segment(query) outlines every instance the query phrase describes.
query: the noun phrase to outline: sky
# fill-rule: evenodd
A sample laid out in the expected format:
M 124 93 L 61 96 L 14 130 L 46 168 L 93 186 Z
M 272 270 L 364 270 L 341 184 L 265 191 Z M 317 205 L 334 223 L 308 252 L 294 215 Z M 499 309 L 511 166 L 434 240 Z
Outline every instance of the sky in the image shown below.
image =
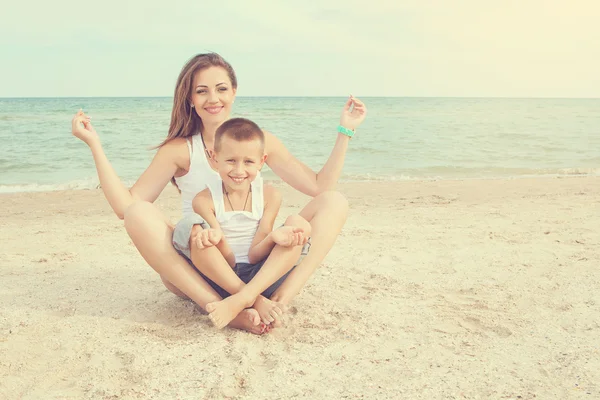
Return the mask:
M 150 2 L 138 0 L 107 0 L 88 2 L 66 0 L 44 1 L 10 1 L 4 5 L 0 19 L 0 97 L 133 96 L 172 96 L 177 75 L 185 62 L 195 54 L 210 51 L 219 53 L 232 64 L 238 77 L 238 96 L 360 96 L 551 97 L 600 97 L 600 12 L 598 0 L 504 0 L 368 0 L 263 1 L 259 0 Z

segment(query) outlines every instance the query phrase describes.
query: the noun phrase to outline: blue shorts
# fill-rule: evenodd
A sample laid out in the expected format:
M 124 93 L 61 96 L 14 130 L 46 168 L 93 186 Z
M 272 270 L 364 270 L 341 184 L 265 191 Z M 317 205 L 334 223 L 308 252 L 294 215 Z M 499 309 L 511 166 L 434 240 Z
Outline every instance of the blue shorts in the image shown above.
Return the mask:
M 188 262 L 211 286 L 223 299 L 231 295 L 208 278 L 196 268 L 191 260 L 191 253 L 189 245 L 190 236 L 194 225 L 200 225 L 207 229 L 208 226 L 199 214 L 194 213 L 184 216 L 182 219 L 175 227 L 173 235 L 173 246 Z M 246 263 L 237 263 L 233 269 L 237 276 L 245 283 L 250 282 L 262 267 L 267 259 L 254 264 Z M 300 256 L 295 265 L 285 274 L 262 293 L 263 297 L 270 298 L 273 294 L 281 285 L 294 268 L 298 265 L 307 254 L 310 249 L 310 238 L 303 248 Z

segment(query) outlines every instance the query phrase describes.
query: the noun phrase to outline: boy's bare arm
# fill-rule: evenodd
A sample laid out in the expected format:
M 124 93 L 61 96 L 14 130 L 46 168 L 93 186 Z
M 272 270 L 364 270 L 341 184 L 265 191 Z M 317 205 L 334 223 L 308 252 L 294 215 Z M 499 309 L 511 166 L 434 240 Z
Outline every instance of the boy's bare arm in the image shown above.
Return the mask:
M 215 216 L 214 203 L 209 189 L 205 189 L 194 197 L 192 204 L 194 212 L 200 215 L 210 227 L 213 230 L 221 237 L 220 241 L 215 245 L 232 268 L 235 266 L 235 256 L 228 243 Z
M 281 195 L 276 189 L 269 185 L 265 184 L 263 187 L 264 201 L 264 208 L 263 215 L 256 233 L 253 240 L 249 253 L 249 259 L 250 263 L 256 263 L 262 260 L 268 256 L 272 250 L 275 244 L 271 237 L 274 223 L 280 208 L 282 199 Z

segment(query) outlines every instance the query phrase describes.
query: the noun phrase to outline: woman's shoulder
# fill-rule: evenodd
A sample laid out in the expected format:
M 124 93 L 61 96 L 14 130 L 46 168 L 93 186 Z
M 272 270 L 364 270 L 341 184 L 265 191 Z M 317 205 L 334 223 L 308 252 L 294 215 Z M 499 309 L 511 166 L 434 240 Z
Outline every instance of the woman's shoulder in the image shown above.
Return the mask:
M 181 164 L 188 165 L 190 160 L 188 145 L 186 138 L 176 138 L 169 141 L 163 145 L 158 149 L 158 153 L 165 157 L 172 159 L 179 165 Z
M 187 140 L 192 138 L 175 138 L 170 140 L 163 145 L 162 144 L 161 149 L 170 149 L 168 150 L 178 149 L 184 146 L 187 150 Z
M 283 145 L 281 141 L 272 133 L 269 131 L 262 129 L 263 132 L 265 140 L 265 151 L 267 154 L 275 152 L 277 152 L 278 148 L 282 147 Z

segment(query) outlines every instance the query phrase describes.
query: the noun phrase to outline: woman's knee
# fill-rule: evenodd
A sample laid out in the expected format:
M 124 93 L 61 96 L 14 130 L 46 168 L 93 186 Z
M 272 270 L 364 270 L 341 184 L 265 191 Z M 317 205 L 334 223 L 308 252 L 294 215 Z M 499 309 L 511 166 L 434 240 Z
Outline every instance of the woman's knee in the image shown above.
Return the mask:
M 124 213 L 123 218 L 125 227 L 128 231 L 133 228 L 148 220 L 149 217 L 157 211 L 156 206 L 150 202 L 142 201 L 136 201 L 127 207 Z
M 332 191 L 326 191 L 318 195 L 317 197 L 322 204 L 322 207 L 327 209 L 329 211 L 333 211 L 344 215 L 345 217 L 348 213 L 349 209 L 349 204 L 347 198 L 343 194 L 338 191 L 330 190 Z
M 154 204 L 144 201 L 140 201 L 132 204 L 124 211 L 124 226 L 129 236 L 133 241 L 136 247 L 140 249 L 139 245 L 149 246 L 149 243 L 155 243 L 150 247 L 157 247 L 157 240 L 161 241 L 171 237 L 173 228 L 168 221 L 162 214 Z

